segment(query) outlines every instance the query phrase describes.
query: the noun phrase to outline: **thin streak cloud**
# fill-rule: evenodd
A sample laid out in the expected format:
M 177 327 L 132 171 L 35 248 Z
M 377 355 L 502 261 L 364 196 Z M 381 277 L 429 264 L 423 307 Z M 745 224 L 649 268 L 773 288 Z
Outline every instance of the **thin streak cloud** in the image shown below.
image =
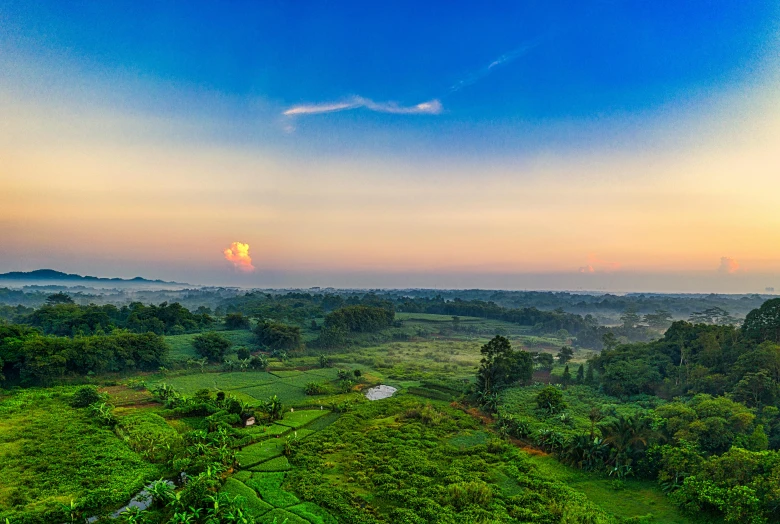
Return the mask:
M 473 72 L 466 77 L 453 84 L 449 89 L 448 94 L 456 92 L 464 88 L 474 84 L 486 77 L 496 68 L 510 63 L 523 56 L 536 47 L 542 42 L 543 38 L 540 37 L 524 43 L 518 47 L 501 55 L 486 66 Z
M 411 106 L 401 106 L 394 102 L 376 102 L 370 99 L 356 96 L 347 101 L 341 102 L 329 102 L 317 104 L 300 105 L 291 107 L 282 113 L 286 116 L 296 116 L 328 113 L 363 108 L 376 112 L 394 114 L 430 114 L 434 115 L 442 113 L 442 103 L 436 99 L 424 102 Z

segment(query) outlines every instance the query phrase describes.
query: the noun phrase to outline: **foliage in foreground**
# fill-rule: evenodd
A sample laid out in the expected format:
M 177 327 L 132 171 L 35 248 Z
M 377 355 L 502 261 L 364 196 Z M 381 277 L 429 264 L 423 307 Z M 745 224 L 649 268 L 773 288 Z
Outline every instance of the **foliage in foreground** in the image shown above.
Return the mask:
M 344 522 L 372 524 L 382 522 L 402 523 L 537 522 L 610 522 L 611 518 L 596 508 L 582 495 L 562 484 L 545 480 L 519 450 L 498 440 L 467 447 L 456 446 L 451 439 L 479 430 L 479 424 L 469 416 L 444 404 L 438 405 L 425 404 L 410 397 L 399 397 L 390 402 L 365 403 L 297 447 L 290 460 L 297 467 L 290 475 L 289 486 L 302 498 L 326 508 Z

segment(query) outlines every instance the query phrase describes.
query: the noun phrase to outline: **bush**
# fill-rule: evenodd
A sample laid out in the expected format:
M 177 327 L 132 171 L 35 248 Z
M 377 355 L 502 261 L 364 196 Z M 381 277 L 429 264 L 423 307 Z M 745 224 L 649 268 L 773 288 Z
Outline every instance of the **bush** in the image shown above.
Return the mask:
M 211 331 L 196 336 L 193 340 L 193 345 L 197 354 L 202 357 L 206 358 L 212 362 L 218 362 L 222 361 L 232 344 L 228 339 L 218 333 Z
M 235 330 L 240 329 L 249 329 L 250 327 L 249 318 L 244 316 L 242 313 L 231 313 L 226 316 L 224 322 L 227 329 Z
M 557 388 L 553 386 L 547 386 L 539 392 L 536 398 L 537 408 L 546 413 L 551 414 L 559 413 L 565 409 L 566 405 L 563 399 L 563 393 Z
M 301 330 L 298 326 L 294 326 L 272 321 L 264 320 L 258 324 L 254 331 L 258 341 L 262 345 L 274 350 L 294 350 L 301 346 Z
M 318 395 L 325 394 L 327 391 L 326 387 L 322 384 L 311 382 L 305 385 L 304 391 L 306 395 Z
M 83 408 L 102 400 L 102 398 L 96 387 L 92 386 L 82 386 L 74 393 L 71 402 L 72 407 Z

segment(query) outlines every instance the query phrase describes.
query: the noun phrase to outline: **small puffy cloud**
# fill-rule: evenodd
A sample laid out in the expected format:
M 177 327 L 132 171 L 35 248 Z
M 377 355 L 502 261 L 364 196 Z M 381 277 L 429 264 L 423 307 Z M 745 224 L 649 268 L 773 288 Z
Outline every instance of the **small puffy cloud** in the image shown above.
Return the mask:
M 252 263 L 251 257 L 249 253 L 250 248 L 249 244 L 238 242 L 234 242 L 223 251 L 225 259 L 231 262 L 236 269 L 242 272 L 253 272 L 255 268 Z
M 729 274 L 734 274 L 740 270 L 740 266 L 738 262 L 734 259 L 729 257 L 721 257 L 720 262 L 718 269 L 718 273 Z
M 621 270 L 621 264 L 616 262 L 611 262 L 599 259 L 599 258 L 592 254 L 588 256 L 587 265 L 578 268 L 578 272 L 581 274 L 605 273 L 609 273 Z

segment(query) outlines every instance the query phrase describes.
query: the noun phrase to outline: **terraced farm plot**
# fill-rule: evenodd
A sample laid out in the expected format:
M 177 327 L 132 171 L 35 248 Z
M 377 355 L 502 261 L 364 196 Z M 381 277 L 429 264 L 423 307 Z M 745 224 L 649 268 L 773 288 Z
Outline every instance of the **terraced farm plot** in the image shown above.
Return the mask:
M 297 406 L 304 405 L 306 398 L 303 387 L 290 385 L 280 381 L 274 383 L 239 390 L 243 393 L 252 397 L 257 400 L 265 400 L 274 395 L 278 396 L 282 403 L 286 406 Z
M 323 410 L 299 410 L 297 411 L 285 413 L 283 419 L 276 423 L 293 428 L 299 428 L 306 425 L 315 420 L 329 413 L 329 411 Z
M 317 377 L 316 378 L 328 380 L 336 380 L 338 373 L 338 369 L 334 368 L 316 368 L 309 370 L 305 371 L 304 374 L 313 378 Z
M 262 516 L 259 522 L 262 524 L 277 524 L 281 523 L 290 524 L 311 524 L 310 522 L 294 514 L 282 509 L 276 509 Z
M 253 512 L 258 515 L 266 513 L 274 509 L 274 507 L 259 498 L 255 490 L 233 477 L 227 479 L 221 490 L 229 494 L 234 497 L 239 496 L 243 497 L 246 501 L 246 507 Z
M 294 370 L 272 370 L 271 373 L 275 376 L 281 378 L 285 378 L 296 377 L 300 375 L 304 371 Z
M 293 494 L 282 489 L 281 487 L 285 477 L 286 473 L 282 472 L 257 472 L 252 474 L 251 480 L 246 483 L 256 490 L 262 499 L 277 508 L 284 508 L 295 505 L 300 503 L 300 500 Z
M 242 467 L 251 467 L 256 465 L 261 462 L 277 457 L 281 456 L 284 448 L 284 439 L 280 438 L 272 438 L 246 447 L 237 453 L 237 457 Z
M 166 382 L 182 393 L 191 395 L 201 389 L 205 389 L 229 391 L 275 383 L 281 380 L 267 372 L 257 371 L 246 371 L 244 372 L 206 373 L 196 373 L 165 378 L 159 382 Z
M 272 424 L 268 426 L 252 426 L 243 430 L 248 434 L 256 438 L 260 439 L 265 436 L 278 436 L 290 431 L 290 427 L 276 424 Z
M 300 504 L 286 508 L 288 512 L 295 514 L 303 518 L 312 524 L 338 524 L 338 521 L 333 516 L 323 509 L 315 504 L 310 502 L 304 502 Z
M 281 472 L 290 470 L 291 466 L 286 456 L 280 456 L 261 463 L 248 469 L 254 472 Z
M 196 372 L 184 375 L 161 378 L 155 383 L 167 383 L 183 394 L 192 395 L 202 389 L 208 389 L 214 391 L 224 391 L 252 405 L 256 405 L 258 400 L 264 401 L 274 395 L 278 396 L 286 408 L 306 405 L 307 397 L 304 392 L 305 385 L 311 382 L 322 383 L 327 382 L 331 376 L 335 379 L 337 370 L 316 370 L 316 374 L 310 371 L 299 371 L 291 370 L 270 372 L 254 371 L 211 373 L 204 373 Z

